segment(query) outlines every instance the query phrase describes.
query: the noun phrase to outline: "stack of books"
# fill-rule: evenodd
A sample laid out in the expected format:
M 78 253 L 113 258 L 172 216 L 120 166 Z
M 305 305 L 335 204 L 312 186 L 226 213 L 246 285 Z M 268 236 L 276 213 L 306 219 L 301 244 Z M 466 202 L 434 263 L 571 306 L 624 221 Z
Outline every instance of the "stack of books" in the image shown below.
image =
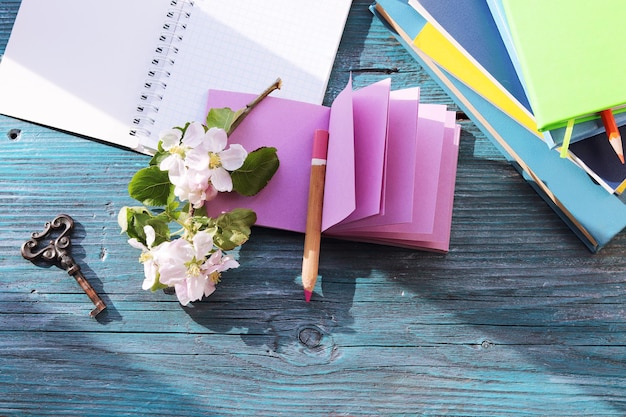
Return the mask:
M 378 0 L 370 8 L 398 40 L 451 97 L 587 246 L 592 251 L 596 252 L 626 227 L 626 206 L 619 197 L 626 186 L 626 167 L 620 158 L 620 135 L 617 125 L 626 123 L 626 83 L 622 82 L 621 75 L 626 67 L 626 57 L 618 50 L 625 28 L 620 24 L 626 16 L 626 10 L 618 0 L 608 0 L 600 7 L 589 7 L 586 2 L 554 1 L 477 0 L 466 2 L 431 0 Z

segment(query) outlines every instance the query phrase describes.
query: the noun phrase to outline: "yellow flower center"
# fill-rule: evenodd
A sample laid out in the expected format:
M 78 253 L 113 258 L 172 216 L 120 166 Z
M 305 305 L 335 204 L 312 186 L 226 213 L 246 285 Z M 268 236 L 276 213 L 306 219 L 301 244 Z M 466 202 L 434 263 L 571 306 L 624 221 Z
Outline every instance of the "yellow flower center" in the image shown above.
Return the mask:
M 209 278 L 216 284 L 217 284 L 220 282 L 221 274 L 220 272 L 216 271 L 212 273 L 211 273 Z
M 195 258 L 190 261 L 185 264 L 185 265 L 187 269 L 187 275 L 190 277 L 197 277 L 199 276 L 201 272 L 201 268 L 200 267 L 202 263 L 203 262 L 196 260 Z
M 185 148 L 181 145 L 175 145 L 169 149 L 169 153 L 174 155 L 175 153 L 183 158 L 185 157 Z
M 218 168 L 222 166 L 220 157 L 217 153 L 209 152 L 209 167 L 210 169 L 214 169 Z
M 144 263 L 154 258 L 150 252 L 142 252 L 142 253 L 139 258 L 139 262 L 143 264 Z

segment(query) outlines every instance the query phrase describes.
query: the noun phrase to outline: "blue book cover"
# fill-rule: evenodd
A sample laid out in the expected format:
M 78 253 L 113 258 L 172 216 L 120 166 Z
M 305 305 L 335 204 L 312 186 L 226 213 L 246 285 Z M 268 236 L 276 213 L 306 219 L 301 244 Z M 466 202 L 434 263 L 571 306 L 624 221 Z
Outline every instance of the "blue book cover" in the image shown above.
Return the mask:
M 578 164 L 583 165 L 589 174 L 610 193 L 622 194 L 626 186 L 626 165 L 622 164 L 616 155 L 607 137 L 606 133 L 603 128 L 602 131 L 586 139 L 570 144 L 569 149 L 569 154 Z M 619 130 L 622 137 L 626 137 L 626 127 L 620 127 Z
M 591 250 L 595 252 L 605 245 L 617 234 L 626 227 L 626 207 L 617 196 L 608 193 L 582 170 L 570 160 L 560 158 L 558 152 L 551 150 L 528 131 L 471 89 L 445 71 L 410 43 L 410 36 L 416 13 L 404 0 L 378 0 L 376 5 L 371 8 L 374 13 L 383 23 L 387 24 L 392 33 L 409 52 L 455 101 L 513 165 L 520 170 L 523 176 L 587 246 Z
M 416 23 L 411 25 L 413 44 L 455 77 L 466 84 L 527 128 L 551 147 L 555 146 L 550 134 L 539 132 L 521 81 L 515 66 L 511 60 L 486 0 L 462 0 L 458 1 L 444 0 L 407 0 L 413 12 L 407 8 L 407 17 Z
M 507 90 L 527 109 L 531 109 L 522 84 L 492 15 L 486 0 L 414 0 L 416 4 L 421 4 L 424 8 L 445 31 L 450 35 Z

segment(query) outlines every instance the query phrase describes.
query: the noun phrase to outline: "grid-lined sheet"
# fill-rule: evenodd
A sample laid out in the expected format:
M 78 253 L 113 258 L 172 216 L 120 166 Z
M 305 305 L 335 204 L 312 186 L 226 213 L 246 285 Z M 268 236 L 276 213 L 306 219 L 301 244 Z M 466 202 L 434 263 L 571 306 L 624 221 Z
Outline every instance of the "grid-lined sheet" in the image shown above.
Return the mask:
M 283 81 L 283 88 L 272 95 L 318 104 L 322 102 L 327 84 L 350 5 L 350 0 L 318 0 L 314 1 L 272 0 L 261 2 L 252 2 L 244 0 L 212 1 L 196 1 L 192 11 L 192 15 L 167 86 L 149 144 L 156 141 L 155 134 L 163 130 L 192 120 L 203 121 L 206 114 L 207 93 L 210 88 L 253 93 L 259 93 L 280 77 Z

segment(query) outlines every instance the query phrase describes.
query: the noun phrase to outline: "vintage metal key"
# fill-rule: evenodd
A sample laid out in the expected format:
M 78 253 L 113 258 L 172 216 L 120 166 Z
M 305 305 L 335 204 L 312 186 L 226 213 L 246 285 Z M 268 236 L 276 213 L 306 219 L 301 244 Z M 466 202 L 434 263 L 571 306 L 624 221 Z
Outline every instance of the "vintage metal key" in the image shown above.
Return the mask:
M 71 255 L 71 243 L 70 234 L 74 224 L 73 220 L 69 215 L 61 214 L 55 218 L 52 222 L 46 222 L 44 231 L 39 233 L 32 233 L 32 237 L 22 245 L 21 252 L 24 258 L 34 263 L 41 262 L 56 265 L 65 270 L 69 275 L 73 276 L 95 305 L 95 308 L 91 311 L 90 316 L 94 317 L 106 308 L 105 304 L 100 298 L 81 272 L 78 264 L 76 264 Z M 52 234 L 58 232 L 58 236 L 54 239 L 51 239 L 46 246 L 40 246 L 44 240 L 50 238 Z

